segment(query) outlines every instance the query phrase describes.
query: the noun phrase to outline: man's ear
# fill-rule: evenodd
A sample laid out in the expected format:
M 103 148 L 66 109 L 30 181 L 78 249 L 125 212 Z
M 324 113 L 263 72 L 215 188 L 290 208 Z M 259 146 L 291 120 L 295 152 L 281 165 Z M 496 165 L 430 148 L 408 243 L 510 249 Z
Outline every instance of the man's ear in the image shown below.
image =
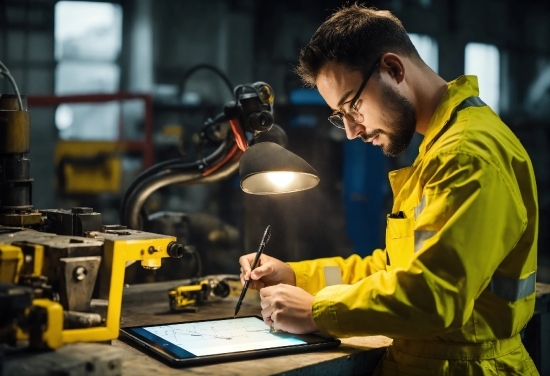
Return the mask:
M 402 82 L 404 78 L 405 68 L 403 62 L 399 56 L 395 54 L 391 53 L 386 53 L 381 59 L 381 68 L 387 71 L 390 77 L 398 83 L 398 84 Z

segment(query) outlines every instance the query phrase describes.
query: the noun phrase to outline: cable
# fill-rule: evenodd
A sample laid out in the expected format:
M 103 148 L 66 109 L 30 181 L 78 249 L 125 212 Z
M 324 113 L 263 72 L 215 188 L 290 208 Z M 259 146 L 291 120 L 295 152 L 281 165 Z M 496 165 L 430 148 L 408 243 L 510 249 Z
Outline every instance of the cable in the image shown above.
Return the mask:
M 229 146 L 234 145 L 233 136 L 230 132 L 227 137 L 216 150 L 206 157 L 190 163 L 182 163 L 180 159 L 174 159 L 160 163 L 151 167 L 142 173 L 134 180 L 126 191 L 121 202 L 120 213 L 120 220 L 123 225 L 128 225 L 133 222 L 132 227 L 138 222 L 133 218 L 139 215 L 140 209 L 136 212 L 133 207 L 137 201 L 144 200 L 138 205 L 142 206 L 145 199 L 157 189 L 165 185 L 152 189 L 146 188 L 155 186 L 154 182 L 158 179 L 162 180 L 170 176 L 180 174 L 182 183 L 189 181 L 192 185 L 194 180 L 207 180 L 205 172 L 211 173 L 216 170 L 228 161 L 228 154 L 234 155 L 234 146 L 231 150 L 227 150 Z M 144 196 L 144 189 L 147 196 Z
M 130 228 L 138 230 L 142 228 L 139 222 L 139 216 L 144 203 L 151 194 L 162 187 L 173 184 L 189 184 L 214 182 L 220 180 L 229 176 L 237 170 L 239 166 L 239 159 L 240 155 L 233 157 L 217 170 L 207 176 L 203 176 L 201 172 L 197 171 L 193 172 L 184 172 L 176 170 L 165 170 L 151 176 L 140 184 L 132 193 L 128 200 L 121 218 L 122 223 Z
M 247 145 L 243 134 L 238 134 L 231 123 L 233 132 L 229 132 L 226 139 L 220 144 L 216 150 L 206 157 L 197 160 L 193 162 L 183 163 L 180 158 L 173 159 L 159 163 L 140 173 L 127 189 L 122 197 L 119 216 L 122 224 L 129 224 L 128 209 L 129 204 L 133 199 L 144 182 L 151 181 L 150 177 L 159 176 L 163 176 L 162 172 L 175 172 L 184 173 L 195 170 L 204 177 L 209 175 L 220 167 L 236 154 L 235 146 L 228 153 L 226 149 L 234 143 L 234 139 L 238 139 L 241 144 L 244 142 L 244 149 L 242 145 L 240 150 L 245 150 Z M 220 121 L 225 119 L 225 115 L 219 113 L 216 118 L 204 127 L 201 132 L 205 132 L 208 127 L 216 124 Z
M 192 67 L 185 72 L 179 85 L 178 98 L 181 98 L 184 92 L 185 85 L 190 76 L 197 71 L 202 69 L 206 69 L 212 71 L 218 75 L 224 82 L 233 96 L 233 89 L 234 87 L 227 76 L 220 70 L 216 67 L 212 65 L 208 64 L 199 64 Z
M 243 151 L 239 151 L 239 148 L 237 144 L 236 143 L 233 147 L 220 162 L 208 169 L 208 170 L 204 171 L 203 176 L 207 176 L 217 170 L 221 167 L 228 161 L 238 154 L 239 158 Z
M 191 170 L 208 167 L 211 163 L 215 163 L 222 156 L 224 151 L 227 146 L 228 140 L 224 140 L 216 150 L 206 157 L 193 162 L 183 163 L 180 158 L 177 158 L 162 162 L 152 166 L 138 175 L 134 181 L 130 185 L 125 192 L 122 199 L 120 213 L 121 220 L 123 219 L 129 199 L 133 194 L 133 193 L 141 183 L 150 177 L 164 170 L 171 169 L 182 171 Z
M 184 246 L 184 249 L 187 254 L 191 255 L 195 261 L 195 271 L 194 278 L 202 278 L 202 261 L 199 253 L 194 246 L 189 245 L 185 245 L 187 246 Z
M 0 71 L 0 75 L 3 75 L 7 77 L 15 91 L 17 96 L 19 105 L 20 107 L 20 111 L 25 111 L 23 107 L 23 105 L 20 93 L 17 85 L 13 77 L 7 67 L 0 61 L 0 66 L 1 70 Z
M 235 140 L 237 145 L 243 152 L 248 148 L 248 144 L 239 120 L 237 119 L 232 119 L 230 120 L 229 120 L 231 128 L 235 136 Z

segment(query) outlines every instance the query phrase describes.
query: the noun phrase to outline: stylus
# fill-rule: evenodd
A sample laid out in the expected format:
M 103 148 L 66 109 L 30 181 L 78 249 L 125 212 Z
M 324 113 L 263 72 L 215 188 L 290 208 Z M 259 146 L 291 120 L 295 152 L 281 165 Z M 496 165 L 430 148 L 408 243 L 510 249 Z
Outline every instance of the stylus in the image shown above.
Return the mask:
M 263 235 L 260 245 L 253 262 L 251 266 L 251 271 L 255 269 L 262 253 L 266 245 L 270 238 L 271 234 L 271 227 L 272 226 L 268 225 Z M 245 282 L 235 309 L 234 318 L 238 314 L 243 300 L 247 292 L 250 281 L 248 278 Z

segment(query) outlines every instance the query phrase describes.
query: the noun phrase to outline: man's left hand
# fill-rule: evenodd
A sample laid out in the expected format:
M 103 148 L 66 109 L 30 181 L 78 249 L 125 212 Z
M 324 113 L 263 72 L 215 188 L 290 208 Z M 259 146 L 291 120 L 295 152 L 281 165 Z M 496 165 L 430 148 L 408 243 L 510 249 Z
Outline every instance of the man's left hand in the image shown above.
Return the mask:
M 303 334 L 316 332 L 318 329 L 313 319 L 312 308 L 314 297 L 310 294 L 302 289 L 294 286 L 283 284 L 262 288 L 260 292 L 262 315 L 265 323 L 276 330 L 280 330 L 296 334 Z

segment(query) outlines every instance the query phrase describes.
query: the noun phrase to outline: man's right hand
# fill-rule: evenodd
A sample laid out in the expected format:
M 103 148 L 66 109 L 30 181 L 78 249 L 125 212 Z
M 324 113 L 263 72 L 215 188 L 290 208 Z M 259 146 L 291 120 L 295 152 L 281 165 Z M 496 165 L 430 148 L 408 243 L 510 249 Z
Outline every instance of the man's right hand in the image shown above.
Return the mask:
M 269 286 L 273 286 L 281 283 L 296 286 L 296 279 L 293 269 L 287 264 L 275 258 L 262 254 L 255 268 L 251 273 L 251 264 L 252 264 L 257 253 L 250 253 L 239 258 L 239 262 L 241 266 L 240 280 L 243 286 L 247 279 L 251 279 L 249 287 L 256 290 Z

